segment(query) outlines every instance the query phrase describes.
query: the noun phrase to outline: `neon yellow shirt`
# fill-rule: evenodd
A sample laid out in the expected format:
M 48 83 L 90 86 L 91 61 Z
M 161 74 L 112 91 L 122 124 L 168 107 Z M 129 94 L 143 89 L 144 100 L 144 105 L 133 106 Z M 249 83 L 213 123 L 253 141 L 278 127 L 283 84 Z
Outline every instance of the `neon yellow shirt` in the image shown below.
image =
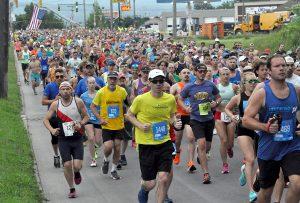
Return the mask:
M 163 143 L 170 140 L 169 131 L 169 125 L 170 115 L 176 112 L 176 104 L 175 97 L 170 94 L 164 93 L 162 97 L 158 98 L 153 97 L 150 92 L 138 96 L 135 98 L 130 108 L 131 112 L 136 115 L 138 121 L 145 124 L 147 123 L 151 124 L 151 128 L 149 132 L 146 133 L 135 127 L 135 135 L 136 143 L 141 144 L 151 145 L 155 145 Z
M 123 103 L 127 96 L 127 93 L 125 89 L 117 85 L 115 90 L 114 91 L 110 91 L 108 87 L 109 86 L 106 86 L 100 89 L 93 100 L 94 105 L 100 106 L 100 117 L 108 122 L 106 123 L 108 124 L 102 126 L 103 129 L 114 130 L 120 130 L 124 128 L 124 116 Z

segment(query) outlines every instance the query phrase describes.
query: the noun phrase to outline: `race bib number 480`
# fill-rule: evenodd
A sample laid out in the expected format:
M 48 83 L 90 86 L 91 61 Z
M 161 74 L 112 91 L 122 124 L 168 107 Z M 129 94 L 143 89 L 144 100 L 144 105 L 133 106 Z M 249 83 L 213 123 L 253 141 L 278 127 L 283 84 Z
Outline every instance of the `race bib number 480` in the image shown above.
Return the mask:
M 153 137 L 154 140 L 163 140 L 164 138 L 168 133 L 168 129 L 167 122 L 164 121 L 164 122 L 153 123 L 152 125 Z
M 66 137 L 73 136 L 75 130 L 74 129 L 74 122 L 72 121 L 70 122 L 66 122 L 62 123 L 64 133 Z

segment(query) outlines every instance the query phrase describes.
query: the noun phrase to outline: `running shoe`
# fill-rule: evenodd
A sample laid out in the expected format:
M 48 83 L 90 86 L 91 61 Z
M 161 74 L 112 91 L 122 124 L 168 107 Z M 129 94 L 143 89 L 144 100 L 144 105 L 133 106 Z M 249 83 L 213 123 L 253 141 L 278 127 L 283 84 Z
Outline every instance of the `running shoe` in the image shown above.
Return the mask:
M 227 153 L 230 159 L 231 158 L 232 158 L 234 153 L 233 152 L 232 148 L 228 148 L 230 149 L 227 149 Z
M 167 195 L 164 201 L 164 203 L 173 203 L 173 200 L 168 197 L 168 195 Z
M 92 160 L 91 165 L 90 163 L 90 167 L 97 167 L 97 163 L 96 160 Z
M 121 164 L 122 166 L 126 166 L 127 164 L 127 160 L 125 154 L 123 155 L 121 155 Z
M 122 168 L 121 161 L 120 159 L 116 167 L 118 169 L 116 170 L 121 170 Z
M 187 164 L 188 169 L 187 170 L 188 172 L 193 173 L 196 169 L 195 165 L 194 165 L 193 161 L 189 161 Z
M 94 157 L 95 161 L 98 157 L 98 152 L 95 147 L 95 152 Z
M 115 180 L 121 179 L 120 178 L 120 177 L 117 172 L 116 170 L 115 170 L 111 172 L 111 178 Z
M 210 184 L 211 182 L 211 178 L 209 174 L 210 173 L 204 173 L 203 180 L 203 184 Z
M 180 153 L 176 153 L 176 154 L 173 159 L 173 163 L 176 165 L 178 165 L 180 162 Z
M 74 172 L 74 181 L 76 185 L 79 185 L 80 184 L 82 180 L 80 172 Z
M 75 188 L 71 188 L 69 194 L 68 193 L 68 198 L 76 198 L 77 197 L 76 193 Z
M 251 203 L 256 201 L 257 199 L 257 195 L 254 191 L 250 191 L 249 194 L 249 202 Z
M 103 161 L 102 170 L 103 174 L 107 174 L 109 169 L 109 161 Z
M 229 172 L 229 167 L 228 163 L 223 163 L 223 167 L 221 172 L 223 173 L 221 174 L 228 174 Z
M 253 190 L 258 193 L 260 190 L 259 178 L 257 177 L 259 177 L 259 173 L 256 173 L 256 177 L 254 182 L 253 185 Z
M 149 191 L 146 191 L 142 188 L 141 188 L 138 194 L 138 199 L 139 203 L 147 203 L 148 201 L 148 199 Z
M 54 156 L 54 167 L 56 168 L 60 168 L 60 156 Z
M 245 172 L 245 165 L 242 165 L 241 168 L 241 174 L 239 178 L 239 180 L 240 186 L 244 186 L 246 183 L 247 182 Z

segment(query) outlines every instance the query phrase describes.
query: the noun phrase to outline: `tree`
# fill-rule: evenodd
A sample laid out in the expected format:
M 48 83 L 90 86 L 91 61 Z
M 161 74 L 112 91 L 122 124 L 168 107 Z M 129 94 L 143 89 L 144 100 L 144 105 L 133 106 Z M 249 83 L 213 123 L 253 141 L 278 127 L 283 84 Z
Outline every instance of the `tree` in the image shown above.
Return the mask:
M 26 29 L 26 28 L 29 24 L 31 19 L 34 5 L 33 3 L 30 4 L 25 6 L 24 11 L 25 13 L 18 15 L 16 15 L 16 20 L 13 25 L 13 28 L 16 29 Z M 41 25 L 40 28 L 43 29 L 62 29 L 64 26 L 64 22 L 60 18 L 56 17 L 54 13 L 51 11 L 47 11 L 46 15 L 45 15 Z
M 230 9 L 234 8 L 234 1 L 228 1 L 224 2 L 219 6 L 218 5 L 217 9 Z
M 215 9 L 211 4 L 206 1 L 195 1 L 194 4 L 194 9 L 197 10 L 204 10 Z
M 110 21 L 104 16 L 101 8 L 97 1 L 96 1 L 94 5 L 94 12 L 91 13 L 88 18 L 87 23 L 87 27 L 90 28 L 98 27 L 103 28 L 108 28 L 110 25 Z M 94 27 L 94 20 L 96 24 Z

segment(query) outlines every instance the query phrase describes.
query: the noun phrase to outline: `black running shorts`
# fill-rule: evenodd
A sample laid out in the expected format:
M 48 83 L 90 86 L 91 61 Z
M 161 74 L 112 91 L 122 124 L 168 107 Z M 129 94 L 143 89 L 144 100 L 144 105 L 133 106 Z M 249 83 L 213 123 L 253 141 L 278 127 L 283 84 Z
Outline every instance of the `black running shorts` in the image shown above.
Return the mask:
M 164 143 L 157 145 L 144 145 L 140 144 L 138 145 L 139 149 L 139 159 L 142 179 L 145 181 L 155 180 L 158 172 L 170 172 L 172 167 L 172 153 L 174 150 L 171 140 Z
M 259 179 L 260 187 L 266 189 L 274 186 L 276 181 L 277 180 L 279 176 L 280 168 L 282 168 L 283 174 L 286 177 L 293 175 L 300 175 L 300 151 L 295 151 L 285 155 L 280 161 L 269 160 L 265 161 L 267 160 L 258 159 L 258 164 L 260 172 L 259 173 Z
M 113 130 L 103 129 L 102 132 L 103 143 L 107 141 L 111 141 L 112 139 L 112 141 L 116 139 L 123 140 L 125 132 L 124 129 L 118 130 Z
M 27 68 L 28 70 L 29 64 L 26 64 L 22 63 L 21 66 L 22 66 L 22 70 L 25 71 Z
M 211 142 L 212 140 L 214 127 L 215 125 L 215 121 L 213 120 L 206 121 L 204 122 L 200 122 L 196 120 L 191 120 L 190 123 L 190 125 L 192 129 L 194 135 L 196 139 L 197 140 L 205 137 L 206 141 Z
M 180 129 L 176 129 L 174 128 L 175 131 L 180 131 L 184 130 L 185 126 L 185 125 L 189 125 L 190 121 L 190 116 L 181 116 L 182 127 Z
M 60 153 L 63 163 L 69 161 L 77 159 L 78 160 L 83 160 L 84 150 L 82 137 L 78 137 L 70 139 L 64 138 L 59 138 L 58 141 L 58 145 Z

